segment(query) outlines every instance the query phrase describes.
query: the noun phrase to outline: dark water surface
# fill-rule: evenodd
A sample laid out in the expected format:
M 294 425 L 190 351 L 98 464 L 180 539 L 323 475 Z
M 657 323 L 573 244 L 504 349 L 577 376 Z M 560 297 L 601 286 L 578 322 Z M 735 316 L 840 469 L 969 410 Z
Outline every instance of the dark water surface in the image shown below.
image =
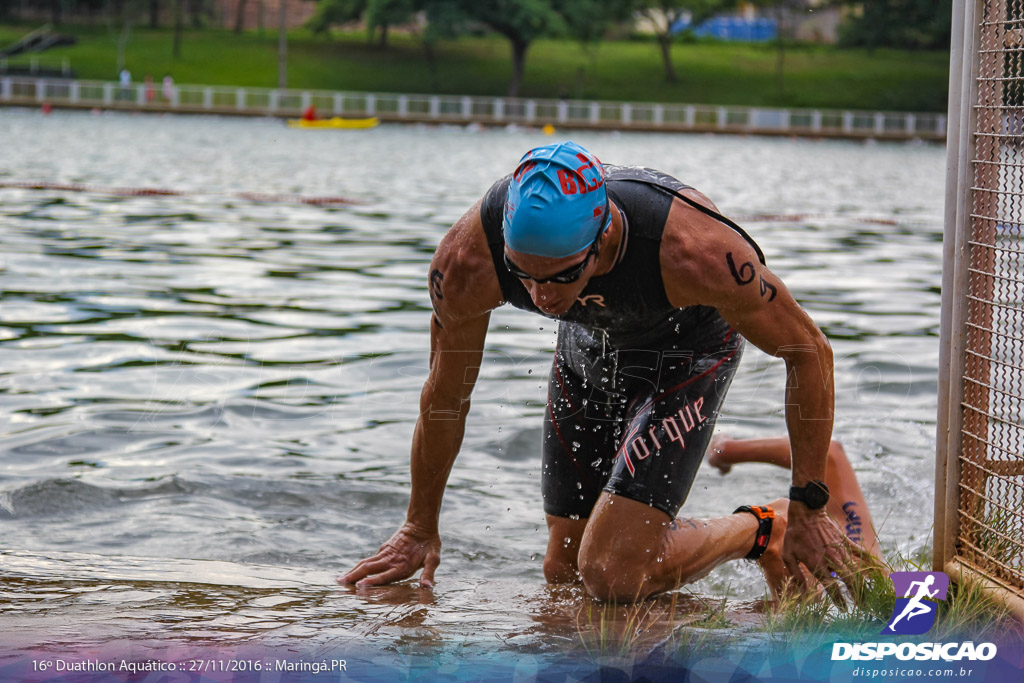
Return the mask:
M 433 593 L 407 585 L 358 592 L 333 585 L 334 576 L 377 547 L 403 519 L 408 495 L 408 449 L 427 361 L 427 264 L 443 231 L 530 147 L 549 141 L 538 133 L 385 126 L 371 131 L 290 131 L 277 121 L 0 111 L 0 182 L 87 183 L 93 191 L 0 188 L 0 600 L 3 639 L 19 647 L 155 639 L 332 646 L 365 641 L 393 648 L 439 647 L 553 649 L 573 646 L 587 602 L 577 590 L 546 589 L 540 566 L 547 536 L 540 501 L 539 442 L 545 380 L 554 342 L 552 322 L 513 310 L 495 312 L 462 454 L 451 476 L 441 520 L 445 550 Z M 756 235 L 773 267 L 830 337 L 837 360 L 837 435 L 846 445 L 888 552 L 912 555 L 930 543 L 944 155 L 942 147 L 775 139 L 582 133 L 572 136 L 608 162 L 654 166 L 700 188 Z M 783 364 L 750 348 L 734 383 L 719 428 L 737 436 L 783 434 Z M 789 474 L 769 466 L 745 466 L 724 477 L 705 467 L 683 511 L 709 517 L 785 495 Z M 691 587 L 677 602 L 729 596 L 742 616 L 765 591 L 756 566 L 732 562 Z M 323 206 L 245 199 L 240 192 L 348 197 L 354 204 Z M 185 195 L 129 197 L 103 188 L 167 187 Z

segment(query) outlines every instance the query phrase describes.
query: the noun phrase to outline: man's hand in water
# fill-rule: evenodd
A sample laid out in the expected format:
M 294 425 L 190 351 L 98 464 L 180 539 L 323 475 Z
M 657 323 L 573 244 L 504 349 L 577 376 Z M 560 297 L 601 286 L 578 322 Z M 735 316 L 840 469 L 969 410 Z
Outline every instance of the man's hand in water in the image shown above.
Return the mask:
M 845 602 L 839 589 L 838 580 L 842 580 L 849 590 L 855 601 L 860 599 L 865 578 L 864 569 L 881 569 L 881 565 L 865 551 L 847 538 L 836 523 L 823 509 L 811 510 L 802 504 L 798 503 L 789 506 L 789 514 L 782 554 L 783 560 L 795 583 L 795 588 L 804 594 L 813 595 L 818 589 L 799 568 L 802 563 L 826 589 L 838 606 L 845 607 Z
M 434 573 L 440 561 L 441 540 L 437 532 L 425 532 L 407 521 L 390 539 L 381 546 L 375 555 L 362 560 L 350 571 L 338 579 L 338 583 L 362 586 L 372 586 L 392 583 L 409 577 L 422 567 L 422 571 L 419 582 L 422 587 L 433 587 Z

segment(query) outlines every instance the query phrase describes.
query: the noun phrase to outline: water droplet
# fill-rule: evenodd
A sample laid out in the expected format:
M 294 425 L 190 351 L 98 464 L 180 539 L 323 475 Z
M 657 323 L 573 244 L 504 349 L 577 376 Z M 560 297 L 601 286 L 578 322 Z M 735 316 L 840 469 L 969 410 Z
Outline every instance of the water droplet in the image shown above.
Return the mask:
M 564 540 L 564 542 L 567 548 L 571 543 L 572 541 L 571 537 L 565 537 Z
M 662 557 L 658 557 L 656 561 L 659 563 L 661 563 L 663 562 L 663 558 Z
M 591 465 L 594 469 L 599 468 L 601 463 L 601 459 L 599 458 L 597 459 L 591 463 Z
M 571 520 L 579 520 L 580 518 L 580 516 L 576 514 L 573 514 L 569 516 L 570 521 Z
M 528 374 L 532 374 L 533 370 L 532 369 L 528 369 Z
M 582 484 L 579 482 L 577 482 L 577 486 L 578 490 L 581 490 L 582 488 Z
M 492 528 L 488 525 L 486 526 L 485 527 L 485 531 L 488 531 Z
M 537 557 L 536 553 L 530 555 L 530 559 L 531 561 L 535 561 Z

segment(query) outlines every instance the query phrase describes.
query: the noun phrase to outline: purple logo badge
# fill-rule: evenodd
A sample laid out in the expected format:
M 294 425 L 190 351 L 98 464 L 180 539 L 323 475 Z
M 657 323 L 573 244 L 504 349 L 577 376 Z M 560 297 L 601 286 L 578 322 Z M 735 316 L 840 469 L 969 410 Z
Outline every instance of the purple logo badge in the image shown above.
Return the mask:
M 920 635 L 931 629 L 935 622 L 938 606 L 938 601 L 946 599 L 950 579 L 944 572 L 893 572 L 890 576 L 894 586 L 896 600 L 892 616 L 882 634 Z

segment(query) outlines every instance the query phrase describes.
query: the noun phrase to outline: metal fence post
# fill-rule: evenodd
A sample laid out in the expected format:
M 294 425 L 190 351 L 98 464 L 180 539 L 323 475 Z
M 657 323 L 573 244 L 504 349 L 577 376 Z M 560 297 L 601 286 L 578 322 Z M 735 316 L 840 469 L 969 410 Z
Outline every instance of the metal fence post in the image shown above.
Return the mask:
M 622 124 L 628 126 L 632 124 L 632 106 L 628 103 L 623 103 L 621 109 L 621 120 Z
M 399 117 L 404 118 L 408 117 L 408 97 L 404 95 L 400 95 L 398 98 L 397 111 Z
M 726 107 L 719 107 L 717 110 L 717 114 L 716 123 L 718 128 L 721 129 L 727 127 L 728 117 L 728 113 Z
M 684 121 L 687 126 L 692 127 L 695 125 L 696 117 L 696 108 L 691 105 L 687 105 L 684 110 Z
M 439 117 L 440 113 L 440 98 L 437 96 L 431 96 L 429 99 L 429 113 L 430 117 L 435 119 Z
M 600 121 L 600 106 L 598 102 L 591 102 L 589 109 L 589 118 L 591 123 L 597 125 Z
M 366 101 L 365 114 L 368 116 L 374 116 L 376 113 L 376 97 L 372 92 L 366 95 L 365 103 Z
M 565 100 L 558 101 L 556 118 L 557 122 L 561 123 L 565 123 L 568 119 L 568 104 Z
M 495 98 L 493 104 L 493 116 L 494 120 L 502 120 L 504 117 L 504 100 L 501 98 Z
M 274 89 L 269 93 L 268 104 L 268 111 L 273 114 L 277 112 L 278 106 L 278 101 L 279 95 L 278 90 Z
M 654 105 L 652 117 L 654 125 L 658 126 L 662 126 L 664 122 L 664 106 L 660 105 Z
M 4 77 L 0 82 L 0 97 L 6 101 L 10 100 L 12 96 L 12 83 L 10 78 Z
M 332 98 L 333 114 L 334 116 L 341 117 L 344 111 L 344 102 L 342 93 L 335 93 Z
M 536 117 L 536 102 L 533 100 L 528 100 L 525 104 L 525 109 L 526 119 L 529 123 L 535 121 Z
M 78 104 L 80 100 L 80 83 L 77 81 L 72 81 L 69 85 L 69 102 L 72 104 Z
M 916 134 L 916 117 L 914 114 L 908 113 L 905 118 L 905 128 L 907 133 L 911 135 Z
M 847 133 L 851 133 L 853 130 L 853 112 L 844 112 L 842 116 L 842 130 Z
M 213 105 L 213 90 L 210 86 L 203 89 L 203 105 L 205 109 L 210 109 Z
M 36 81 L 36 98 L 39 103 L 45 101 L 46 95 L 46 87 L 47 83 L 44 79 L 40 79 Z
M 112 83 L 105 83 L 103 87 L 103 104 L 107 106 L 111 105 L 113 101 L 113 93 L 114 87 Z
M 236 107 L 239 111 L 243 111 L 246 109 L 247 97 L 246 89 L 240 88 L 236 92 Z
M 822 128 L 822 122 L 823 116 L 821 110 L 814 110 L 811 114 L 811 129 L 816 132 L 820 132 Z
M 883 134 L 885 131 L 885 119 L 884 114 L 880 113 L 875 113 L 874 118 L 874 132 L 877 134 Z
M 461 100 L 461 113 L 463 117 L 467 119 L 471 118 L 472 114 L 472 101 L 470 97 L 464 96 Z

